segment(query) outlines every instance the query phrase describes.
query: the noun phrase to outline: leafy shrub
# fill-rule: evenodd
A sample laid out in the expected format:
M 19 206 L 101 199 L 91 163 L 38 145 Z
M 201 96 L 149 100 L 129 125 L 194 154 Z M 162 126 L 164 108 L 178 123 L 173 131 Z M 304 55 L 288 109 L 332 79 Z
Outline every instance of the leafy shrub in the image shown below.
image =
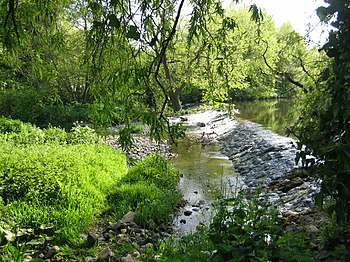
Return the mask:
M 14 120 L 3 117 L 1 117 L 0 120 L 0 133 L 13 133 L 11 132 L 17 133 L 21 132 L 22 129 L 25 124 L 22 121 L 18 120 Z
M 42 92 L 31 87 L 23 87 L 19 89 L 9 89 L 1 91 L 0 100 L 0 114 L 4 116 L 9 118 L 18 119 L 25 122 L 35 123 L 39 113 L 50 100 L 51 102 L 53 98 L 51 98 Z M 45 104 L 44 101 L 48 101 Z
M 307 245 L 302 235 L 284 234 L 281 224 L 277 209 L 270 206 L 267 201 L 257 195 L 255 198 L 249 198 L 243 193 L 239 193 L 237 197 L 226 201 L 219 202 L 218 210 L 217 214 L 214 218 L 213 222 L 210 226 L 209 235 L 216 247 L 217 253 L 214 255 L 221 260 L 247 261 L 256 260 L 260 258 L 264 261 L 311 261 L 310 254 L 307 253 Z
M 74 123 L 79 122 L 89 123 L 91 121 L 89 117 L 89 109 L 87 105 L 77 104 L 73 104 L 71 105 L 45 106 L 38 114 L 38 116 L 33 123 L 43 128 L 50 126 L 60 127 L 65 129 L 69 131 L 74 127 Z
M 99 139 L 98 135 L 89 127 L 87 126 L 81 126 L 80 124 L 76 123 L 75 122 L 75 126 L 72 128 L 71 132 L 69 132 L 67 137 L 68 143 L 73 144 L 80 144 L 91 143 L 95 143 L 100 140 Z
M 56 105 L 56 99 L 54 95 L 31 87 L 26 87 L 26 88 L 2 90 L 0 96 L 0 115 L 14 119 L 18 119 L 22 121 L 31 123 L 42 128 L 48 127 L 49 125 L 64 128 L 69 131 L 73 127 L 75 122 L 79 121 L 90 122 L 90 119 L 88 115 L 89 111 L 88 106 L 79 104 L 65 105 Z
M 0 118 L 0 137 L 3 132 L 2 138 L 6 141 L 11 141 L 17 144 L 34 144 L 53 143 L 53 142 L 61 144 L 74 144 L 95 143 L 100 141 L 99 137 L 91 128 L 87 126 L 83 126 L 77 123 L 75 125 L 69 133 L 68 133 L 63 129 L 56 127 L 49 126 L 49 127 L 45 129 L 41 129 L 34 126 L 30 124 L 24 123 L 18 120 L 14 120 L 5 118 Z
M 159 247 L 162 254 L 160 261 L 270 261 L 312 261 L 307 241 L 302 233 L 284 232 L 277 210 L 269 205 L 268 202 L 258 195 L 249 198 L 244 192 L 240 192 L 236 197 L 228 200 L 218 200 L 216 206 L 217 212 L 212 222 L 208 228 L 204 228 L 193 235 L 187 236 L 179 240 L 164 243 Z
M 112 208 L 116 218 L 121 218 L 127 211 L 133 211 L 136 213 L 135 222 L 143 226 L 151 227 L 157 224 L 163 223 L 168 221 L 174 209 L 174 206 L 178 205 L 181 199 L 181 194 L 177 191 L 164 190 L 158 187 L 154 184 L 148 184 L 143 181 L 131 184 L 124 184 L 116 188 L 114 193 L 109 197 Z

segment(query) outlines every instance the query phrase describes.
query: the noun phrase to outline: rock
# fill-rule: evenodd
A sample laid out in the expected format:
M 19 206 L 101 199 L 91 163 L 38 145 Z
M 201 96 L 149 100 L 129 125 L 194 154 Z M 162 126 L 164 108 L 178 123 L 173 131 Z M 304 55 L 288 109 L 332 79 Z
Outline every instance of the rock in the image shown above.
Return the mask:
M 136 262 L 136 259 L 130 254 L 129 254 L 126 256 L 121 258 L 121 261 L 124 262 Z
M 89 247 L 93 247 L 93 246 L 98 244 L 98 235 L 94 233 L 90 232 L 89 231 L 87 238 L 87 246 Z
M 45 255 L 45 259 L 50 259 L 56 255 L 59 251 L 60 250 L 58 246 L 53 246 L 53 247 L 49 249 Z
M 184 214 L 185 216 L 189 216 L 194 212 L 190 210 L 186 210 L 185 212 L 184 210 Z
M 152 249 L 153 248 L 153 244 L 151 243 L 146 243 L 144 246 L 144 248 L 148 249 Z
M 90 256 L 87 256 L 85 259 L 86 262 L 93 262 L 94 260 L 94 258 Z
M 114 258 L 114 253 L 112 251 L 108 246 L 107 248 L 103 249 L 99 255 L 98 260 L 101 261 L 109 261 L 113 256 Z
M 184 117 L 180 117 L 180 119 L 183 123 L 184 122 L 188 121 L 188 118 Z
M 24 258 L 23 262 L 28 262 L 34 259 L 33 258 L 33 257 L 28 255 Z
M 120 222 L 125 224 L 126 223 L 130 223 L 134 222 L 135 214 L 136 216 L 135 212 L 129 211 L 130 212 L 126 213 L 120 221 Z
M 191 206 L 194 207 L 200 207 L 205 205 L 206 204 L 205 200 L 201 199 L 199 200 L 198 200 Z
M 110 223 L 109 227 L 108 228 L 116 232 L 121 229 L 126 227 L 125 226 L 122 222 L 121 224 L 121 221 L 119 221 L 115 223 Z

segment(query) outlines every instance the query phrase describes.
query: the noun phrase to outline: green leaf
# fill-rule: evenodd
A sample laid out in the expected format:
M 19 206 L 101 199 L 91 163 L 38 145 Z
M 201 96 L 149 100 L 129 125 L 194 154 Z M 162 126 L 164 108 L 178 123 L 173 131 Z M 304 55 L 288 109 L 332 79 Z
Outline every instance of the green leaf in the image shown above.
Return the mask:
M 121 23 L 118 18 L 117 18 L 115 14 L 110 14 L 108 18 L 109 18 L 109 24 L 110 26 L 116 28 L 114 29 L 119 29 L 121 25 Z
M 326 22 L 329 20 L 329 13 L 328 8 L 327 8 L 323 6 L 322 6 L 318 8 L 317 7 L 316 12 L 321 21 Z
M 249 8 L 249 10 L 252 14 L 251 15 L 251 20 L 256 21 L 254 22 L 259 22 L 263 20 L 263 15 L 261 9 L 256 6 L 256 4 L 252 4 Z
M 116 7 L 118 3 L 118 0 L 111 0 L 110 4 L 111 2 L 111 6 Z
M 103 27 L 103 23 L 99 21 L 93 21 L 93 27 L 96 28 Z
M 137 29 L 137 27 L 132 25 L 133 26 L 130 26 L 128 31 L 126 35 L 127 37 L 128 38 L 136 40 L 139 40 L 140 36 L 140 34 Z

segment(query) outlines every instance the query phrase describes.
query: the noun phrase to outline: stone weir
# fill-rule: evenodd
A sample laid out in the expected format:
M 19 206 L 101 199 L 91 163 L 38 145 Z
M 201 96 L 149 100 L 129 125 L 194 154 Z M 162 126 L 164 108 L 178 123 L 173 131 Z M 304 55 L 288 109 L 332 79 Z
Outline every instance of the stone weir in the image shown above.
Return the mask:
M 320 183 L 313 180 L 304 172 L 296 168 L 300 167 L 295 164 L 296 149 L 293 146 L 294 140 L 289 138 L 278 135 L 258 124 L 248 121 L 238 120 L 230 132 L 219 138 L 219 142 L 222 153 L 229 157 L 233 164 L 237 173 L 241 175 L 245 184 L 249 188 L 253 188 L 260 187 L 267 190 L 267 194 L 271 202 L 279 207 L 282 212 L 303 212 L 315 206 L 313 198 L 315 194 L 319 191 Z
M 319 183 L 309 178 L 306 173 L 297 169 L 298 167 L 295 163 L 296 150 L 293 146 L 294 140 L 274 133 L 259 124 L 244 120 L 229 118 L 226 113 L 218 111 L 206 111 L 199 113 L 186 116 L 182 118 L 183 123 L 192 128 L 191 133 L 196 134 L 202 139 L 202 143 L 215 142 L 219 143 L 221 152 L 229 158 L 232 162 L 236 173 L 238 173 L 243 181 L 246 188 L 253 189 L 260 187 L 265 190 L 271 202 L 275 205 L 279 207 L 282 212 L 295 212 L 300 213 L 314 207 L 314 202 L 313 197 L 319 190 Z

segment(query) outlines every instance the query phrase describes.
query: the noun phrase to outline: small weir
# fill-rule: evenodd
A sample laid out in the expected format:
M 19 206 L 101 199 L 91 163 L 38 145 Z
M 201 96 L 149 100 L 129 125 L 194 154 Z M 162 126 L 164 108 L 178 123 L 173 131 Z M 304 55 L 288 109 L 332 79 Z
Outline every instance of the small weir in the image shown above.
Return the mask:
M 187 138 L 179 142 L 179 146 L 172 149 L 179 156 L 171 161 L 182 174 L 179 185 L 187 204 L 182 211 L 174 220 L 175 232 L 181 236 L 195 231 L 197 226 L 203 224 L 209 224 L 214 214 L 212 207 L 213 202 L 219 194 L 228 197 L 232 196 L 231 192 L 235 192 L 243 187 L 254 188 L 260 186 L 266 187 L 271 182 L 284 177 L 285 173 L 297 167 L 294 162 L 296 150 L 292 146 L 293 140 L 277 134 L 259 124 L 245 120 L 229 118 L 225 113 L 218 111 L 204 111 L 199 113 L 171 120 L 175 122 L 181 121 L 189 127 L 189 134 L 196 137 L 197 143 Z M 313 195 L 317 192 L 319 187 L 315 181 L 301 180 L 288 192 L 277 191 L 266 193 L 273 204 L 279 206 L 282 211 L 293 210 L 299 212 L 314 206 Z M 285 179 L 284 183 L 289 184 L 293 182 Z M 215 134 L 215 138 L 208 139 L 211 134 Z

